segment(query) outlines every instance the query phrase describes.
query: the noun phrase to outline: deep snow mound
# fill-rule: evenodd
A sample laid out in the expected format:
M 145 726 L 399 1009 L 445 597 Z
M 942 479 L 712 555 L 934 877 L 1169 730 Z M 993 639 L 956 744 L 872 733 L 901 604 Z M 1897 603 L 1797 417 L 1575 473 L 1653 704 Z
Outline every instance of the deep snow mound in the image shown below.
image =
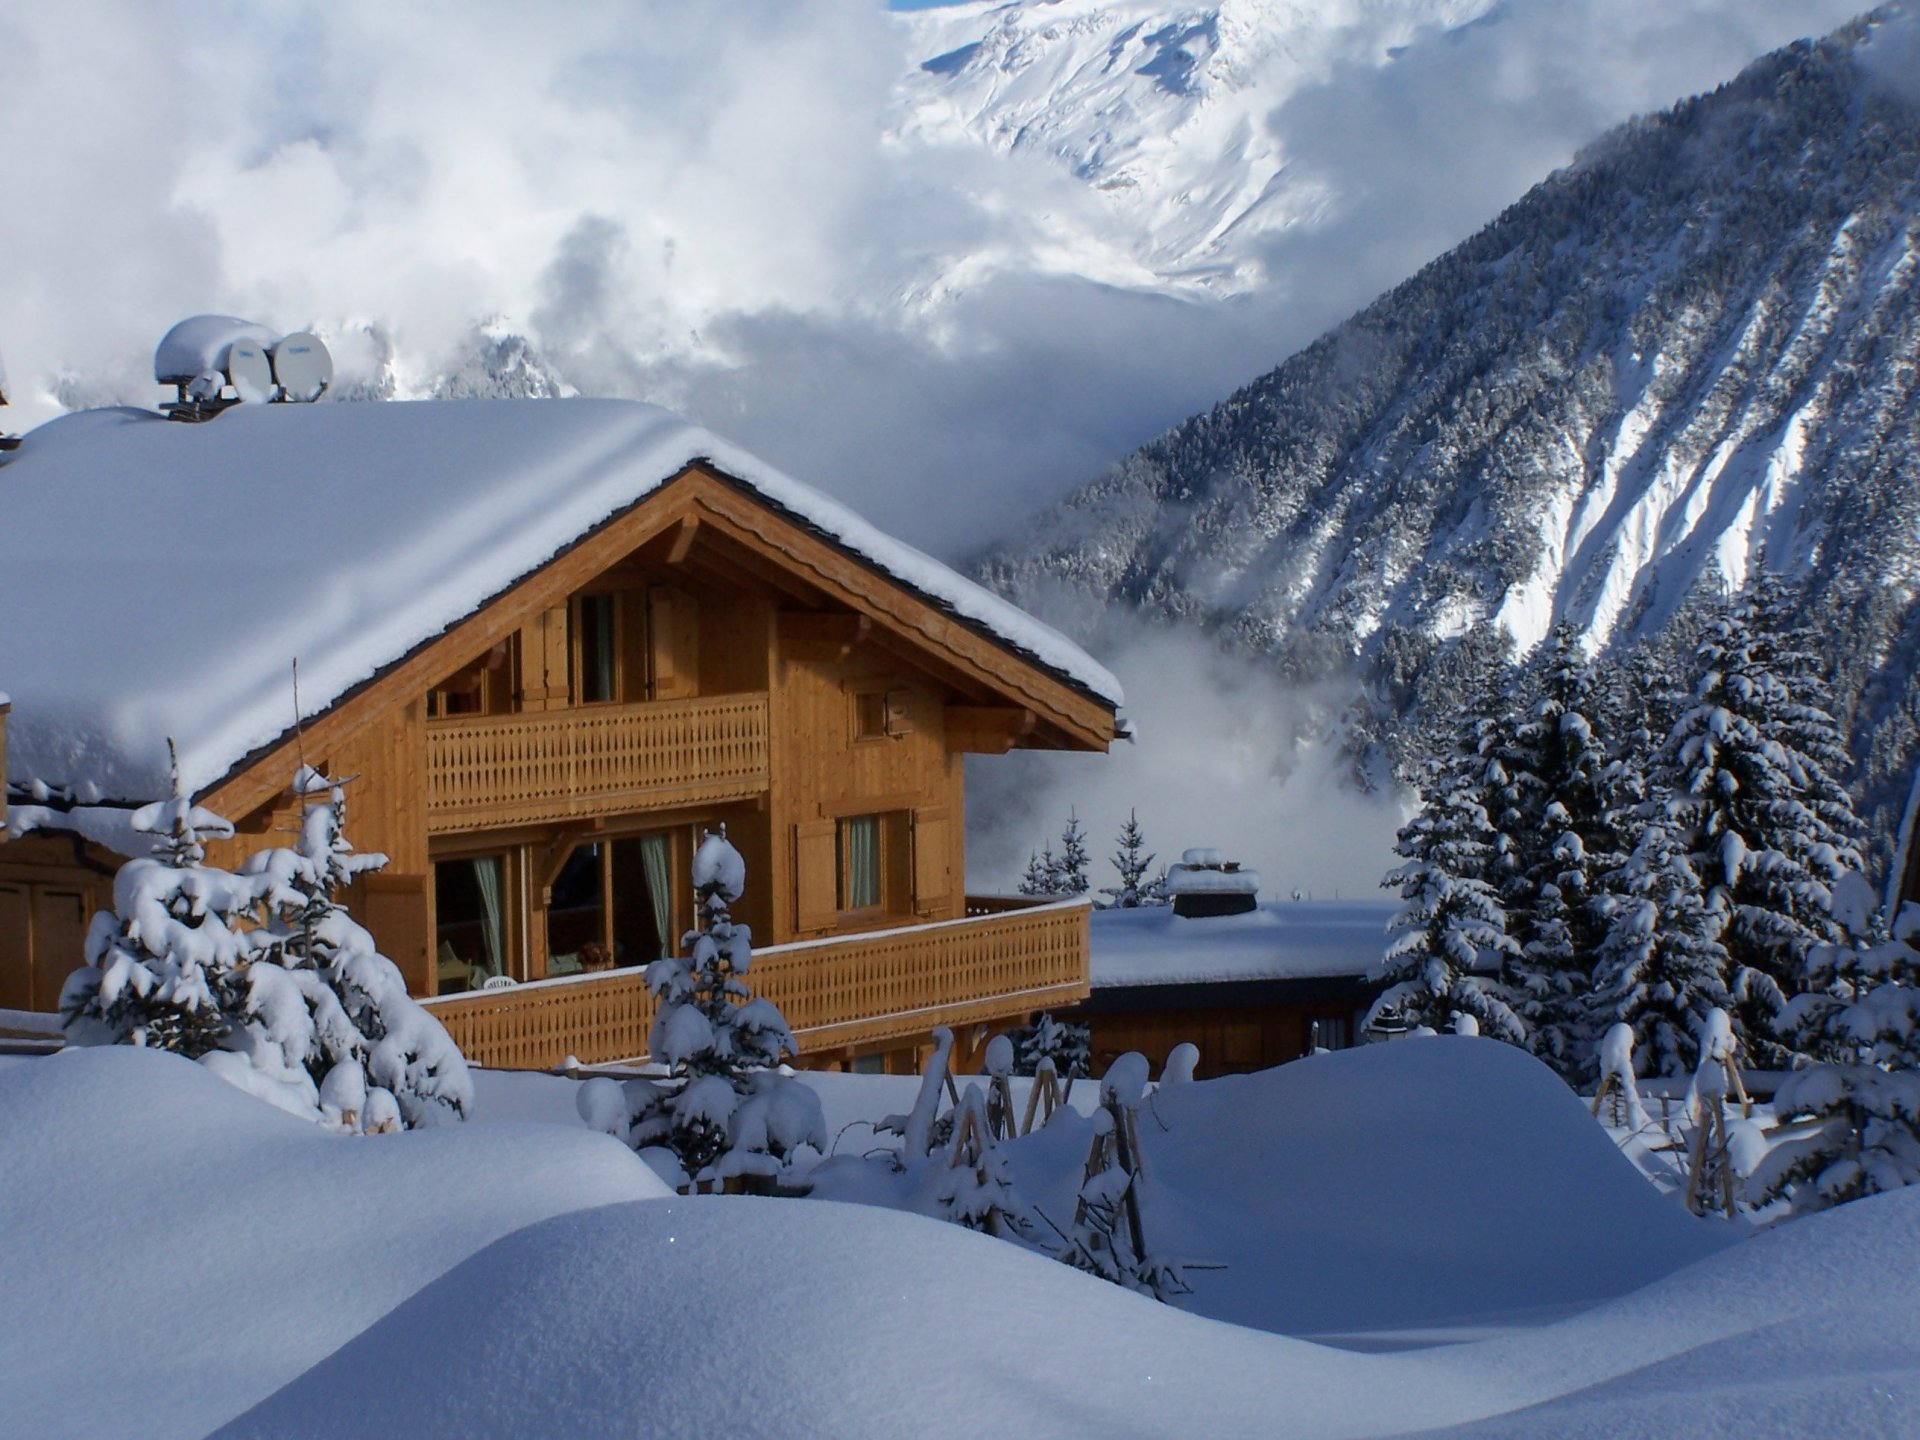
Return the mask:
M 1310 1057 L 1269 1071 L 1161 1089 L 1140 1113 L 1141 1146 L 1147 1162 L 1149 1243 L 1166 1256 L 1223 1263 L 1224 1269 L 1195 1271 L 1183 1307 L 1219 1319 L 1295 1335 L 1495 1326 L 1585 1308 L 1650 1283 L 1735 1241 L 1740 1231 L 1696 1218 L 1650 1187 L 1562 1081 L 1532 1057 L 1494 1040 L 1438 1035 Z M 1043 1202 L 1051 1215 L 1071 1202 L 1055 1180 Z M 1035 1177 L 1015 1156 L 1022 1184 Z
M 101 1047 L 0 1066 L 0 1289 L 7 1315 L 0 1337 L 0 1431 L 38 1437 L 121 1434 L 200 1436 L 284 1384 L 457 1262 L 515 1229 L 571 1209 L 670 1194 L 636 1157 L 606 1136 L 544 1126 L 451 1126 L 377 1137 L 338 1136 L 258 1102 L 182 1056 L 131 1047 Z

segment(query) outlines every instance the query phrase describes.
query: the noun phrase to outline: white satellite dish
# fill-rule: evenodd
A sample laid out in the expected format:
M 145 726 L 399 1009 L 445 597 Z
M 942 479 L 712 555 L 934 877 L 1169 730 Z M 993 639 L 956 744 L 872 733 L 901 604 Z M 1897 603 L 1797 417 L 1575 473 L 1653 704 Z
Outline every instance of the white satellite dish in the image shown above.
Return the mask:
M 284 337 L 271 350 L 273 375 L 288 401 L 309 402 L 317 400 L 330 386 L 334 371 L 330 354 L 318 337 L 304 331 Z
M 264 403 L 274 398 L 275 386 L 272 364 L 265 346 L 250 338 L 233 341 L 227 355 L 225 373 L 239 399 L 249 403 Z

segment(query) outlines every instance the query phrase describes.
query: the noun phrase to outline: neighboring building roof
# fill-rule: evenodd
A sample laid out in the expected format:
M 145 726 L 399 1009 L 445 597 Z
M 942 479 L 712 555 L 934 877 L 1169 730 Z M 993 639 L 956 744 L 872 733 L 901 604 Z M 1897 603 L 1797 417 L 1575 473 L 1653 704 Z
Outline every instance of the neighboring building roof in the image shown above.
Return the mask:
M 1364 977 L 1382 959 L 1387 941 L 1387 927 L 1397 901 L 1273 901 L 1240 915 L 1195 918 L 1178 917 L 1167 907 L 1099 910 L 1091 918 L 1090 980 L 1094 990 L 1144 986 L 1220 984 L 1258 980 Z
M 205 424 L 175 424 L 148 410 L 110 409 L 71 414 L 36 429 L 0 471 L 0 526 L 13 542 L 0 573 L 0 667 L 13 691 L 8 778 L 78 788 L 82 799 L 147 800 L 168 790 L 167 738 L 177 743 L 183 787 L 196 794 L 292 724 L 291 661 L 299 659 L 301 709 L 314 716 L 699 460 L 1044 670 L 1112 706 L 1123 698 L 1115 677 L 1061 635 L 828 498 L 681 418 L 652 406 L 617 400 L 477 401 L 237 406 Z

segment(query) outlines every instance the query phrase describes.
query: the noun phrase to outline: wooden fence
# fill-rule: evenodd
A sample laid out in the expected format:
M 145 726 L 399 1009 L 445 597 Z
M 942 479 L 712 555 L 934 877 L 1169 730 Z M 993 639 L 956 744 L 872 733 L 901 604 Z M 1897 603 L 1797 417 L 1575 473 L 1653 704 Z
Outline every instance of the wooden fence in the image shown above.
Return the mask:
M 753 992 L 780 1006 L 803 1055 L 911 1039 L 938 1025 L 958 1026 L 1024 1017 L 1029 1012 L 1074 1004 L 1088 995 L 1088 905 L 1082 900 L 1013 909 L 985 916 L 797 943 L 756 951 L 746 979 Z M 532 982 L 506 989 L 425 1000 L 472 1062 L 497 1068 L 553 1068 L 570 1055 L 587 1064 L 644 1058 L 653 1008 L 639 969 Z

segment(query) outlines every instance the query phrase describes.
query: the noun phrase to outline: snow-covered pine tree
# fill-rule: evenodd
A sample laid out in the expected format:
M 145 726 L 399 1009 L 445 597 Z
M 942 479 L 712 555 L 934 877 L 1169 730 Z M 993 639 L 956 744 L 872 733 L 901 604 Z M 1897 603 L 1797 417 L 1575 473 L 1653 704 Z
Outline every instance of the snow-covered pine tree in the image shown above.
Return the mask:
M 1085 832 L 1074 811 L 1070 810 L 1069 819 L 1061 834 L 1061 849 L 1055 865 L 1055 893 L 1063 895 L 1085 895 L 1090 889 L 1089 869 L 1091 856 L 1086 844 Z
M 465 1118 L 473 1101 L 466 1061 L 439 1021 L 407 993 L 403 976 L 341 903 L 340 895 L 358 876 L 385 866 L 385 855 L 356 853 L 345 835 L 345 790 L 304 766 L 294 780 L 294 793 L 305 801 L 296 845 L 260 851 L 243 864 L 241 874 L 264 882 L 267 918 L 256 934 L 260 947 L 247 971 L 241 1016 L 221 1055 L 207 1056 L 207 1063 L 232 1082 L 298 1113 L 313 1112 L 333 1127 L 356 1133 L 385 1127 L 381 1117 L 392 1116 L 395 1128 L 411 1128 Z
M 1042 1060 L 1051 1062 L 1057 1075 L 1064 1081 L 1090 1073 L 1090 1029 L 1087 1025 L 1061 1021 L 1048 1012 L 1043 1012 L 1032 1025 L 1009 1033 L 1015 1048 L 1014 1074 L 1025 1076 L 1035 1075 Z
M 1627 1023 L 1633 1030 L 1637 1051 L 1650 1073 L 1678 1076 L 1691 1072 L 1698 1060 L 1697 1034 L 1708 1012 L 1726 1005 L 1727 956 L 1719 940 L 1721 918 L 1708 910 L 1688 854 L 1687 831 L 1661 809 L 1648 821 L 1631 856 L 1606 880 L 1612 897 L 1611 923 L 1598 949 L 1592 983 L 1593 1012 L 1597 1020 Z
M 1389 983 L 1369 1013 L 1368 1023 L 1384 1011 L 1398 1011 L 1412 1027 L 1444 1028 L 1456 1011 L 1474 1016 L 1484 1034 L 1519 1044 L 1526 1043 L 1526 1024 L 1514 1007 L 1517 997 L 1502 970 L 1517 948 L 1507 936 L 1507 918 L 1496 889 L 1484 878 L 1492 850 L 1493 830 L 1481 801 L 1480 783 L 1485 769 L 1479 749 L 1480 723 L 1469 716 L 1453 753 L 1430 761 L 1422 785 L 1422 809 L 1399 833 L 1396 851 L 1408 861 L 1384 877 L 1382 885 L 1399 886 L 1403 904 L 1390 923 L 1388 949 L 1373 974 Z
M 1144 853 L 1144 838 L 1134 810 L 1130 809 L 1128 821 L 1116 838 L 1117 850 L 1110 860 L 1120 878 L 1119 886 L 1103 888 L 1100 893 L 1107 897 L 1106 908 L 1134 908 L 1165 903 L 1164 892 L 1157 898 L 1153 895 L 1148 873 L 1156 857 L 1151 853 Z
M 826 1149 L 825 1120 L 814 1091 L 777 1071 L 783 1057 L 795 1052 L 791 1034 L 777 1006 L 765 998 L 754 998 L 743 978 L 751 962 L 750 930 L 731 920 L 730 907 L 745 890 L 745 865 L 738 851 L 726 840 L 725 827 L 706 834 L 693 860 L 693 879 L 700 925 L 682 937 L 691 954 L 655 960 L 644 977 L 658 1004 L 649 1039 L 652 1059 L 667 1068 L 667 1079 L 629 1081 L 628 1092 L 634 1107 L 630 1141 L 638 1150 L 660 1145 L 672 1151 L 692 1186 L 743 1176 L 772 1177 L 801 1144 Z
M 1058 863 L 1049 844 L 1038 854 L 1030 852 L 1029 864 L 1018 888 L 1020 894 L 1037 897 L 1050 896 L 1058 894 Z
M 1692 857 L 1709 907 L 1725 918 L 1722 938 L 1730 961 L 1729 988 L 1749 1052 L 1763 1064 L 1782 1065 L 1791 1057 L 1772 1027 L 1786 997 L 1798 990 L 1810 945 L 1845 943 L 1828 911 L 1829 885 L 1859 867 L 1859 824 L 1829 764 L 1841 755 L 1824 691 L 1791 625 L 1785 589 L 1763 571 L 1739 597 L 1707 622 L 1695 657 L 1693 702 L 1662 745 L 1655 788 L 1689 831 Z
M 1748 1179 L 1748 1197 L 1756 1204 L 1787 1196 L 1798 1214 L 1920 1182 L 1920 905 L 1907 904 L 1887 935 L 1869 922 L 1851 924 L 1848 944 L 1811 946 L 1804 992 L 1788 1000 L 1784 1017 L 1802 1051 L 1825 1059 L 1790 1073 L 1775 1093 L 1775 1113 L 1780 1119 L 1810 1122 L 1813 1129 L 1778 1142 Z M 1873 909 L 1869 891 L 1859 911 Z
M 1517 871 L 1504 892 L 1509 934 L 1521 949 L 1513 965 L 1534 1052 L 1574 1083 L 1593 1073 L 1596 1030 L 1590 994 L 1595 959 L 1607 929 L 1608 898 L 1599 879 L 1624 861 L 1613 791 L 1618 775 L 1594 723 L 1602 704 L 1597 681 L 1576 627 L 1564 622 L 1552 631 L 1540 663 L 1537 691 L 1515 736 L 1515 753 L 1528 766 L 1510 841 Z
M 128 860 L 115 875 L 113 909 L 93 916 L 85 945 L 87 964 L 67 977 L 60 1003 L 68 1042 L 83 1045 L 125 1043 L 165 1049 L 196 1059 L 218 1049 L 232 1032 L 244 1000 L 244 972 L 263 941 L 246 923 L 257 918 L 268 884 L 255 876 L 238 876 L 205 863 L 205 840 L 232 836 L 233 828 L 224 818 L 195 805 L 181 792 L 176 764 L 172 797 L 137 809 L 130 821 L 136 832 L 157 836 L 151 856 Z

